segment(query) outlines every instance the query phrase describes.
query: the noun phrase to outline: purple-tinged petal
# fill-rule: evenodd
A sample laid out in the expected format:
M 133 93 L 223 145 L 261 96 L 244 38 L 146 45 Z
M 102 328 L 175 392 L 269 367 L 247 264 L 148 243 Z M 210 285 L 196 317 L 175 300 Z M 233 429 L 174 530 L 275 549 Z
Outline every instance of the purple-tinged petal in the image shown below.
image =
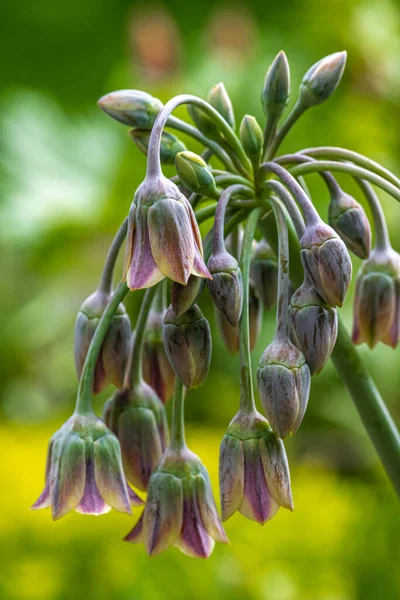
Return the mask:
M 304 364 L 302 367 L 293 369 L 293 373 L 296 383 L 296 387 L 298 395 L 299 405 L 298 414 L 291 431 L 291 435 L 295 434 L 299 428 L 302 422 L 307 406 L 310 392 L 311 380 L 311 376 L 308 365 Z
M 189 217 L 182 202 L 167 197 L 159 200 L 148 209 L 148 221 L 151 251 L 157 266 L 164 275 L 185 286 L 192 270 L 194 259 L 194 249 L 195 245 Z
M 104 514 L 110 511 L 111 507 L 105 502 L 100 493 L 95 480 L 95 465 L 94 448 L 92 442 L 86 442 L 86 478 L 83 496 L 76 508 L 77 512 L 85 514 L 97 515 Z
M 133 240 L 131 261 L 128 267 L 126 278 L 128 287 L 132 290 L 136 290 L 151 287 L 161 281 L 165 276 L 160 270 L 154 260 L 150 242 L 149 232 L 147 224 L 147 220 L 142 211 L 139 217 L 137 210 L 136 229 Z
M 269 492 L 259 451 L 259 441 L 254 439 L 244 442 L 245 471 L 244 482 L 244 492 L 243 501 L 239 510 L 246 517 L 263 525 L 269 519 L 274 516 L 279 508 L 279 506 L 271 496 Z
M 203 524 L 195 495 L 190 490 L 185 490 L 183 504 L 183 524 L 181 534 L 175 544 L 183 553 L 193 557 L 208 558 L 212 552 L 215 544 L 214 540 L 208 533 Z
M 206 265 L 196 244 L 195 244 L 193 265 L 192 269 L 191 274 L 202 278 L 206 278 L 212 280 L 212 276 L 209 271 Z
M 223 543 L 230 543 L 227 537 L 218 514 L 212 492 L 211 485 L 208 474 L 204 468 L 202 473 L 195 478 L 196 482 L 198 504 L 202 521 L 208 533 L 213 537 L 215 541 Z
M 127 486 L 128 494 L 131 506 L 141 506 L 145 503 L 144 502 L 132 489 L 129 485 Z
M 123 539 L 128 542 L 133 543 L 144 543 L 143 520 L 144 512 L 143 512 L 138 521 L 134 527 Z
M 107 504 L 119 511 L 131 514 L 131 509 L 128 488 L 122 466 L 120 447 L 117 438 L 110 434 L 103 436 L 94 442 L 93 446 L 94 450 L 94 470 L 95 482 L 100 495 Z
M 149 488 L 144 515 L 144 535 L 147 551 L 149 555 L 155 555 L 165 550 L 176 542 L 182 528 L 183 516 L 183 504 L 182 485 L 179 478 L 163 472 L 153 474 L 150 480 Z
M 290 484 L 290 475 L 288 462 L 284 445 L 282 441 L 275 433 L 272 432 L 262 437 L 259 441 L 260 454 L 269 492 L 274 500 L 281 506 L 293 511 L 293 502 Z
M 52 464 L 50 470 L 50 487 L 52 511 L 53 520 L 57 520 L 75 508 L 80 501 L 83 495 L 85 486 L 85 442 L 77 435 L 69 434 L 65 440 L 56 440 L 53 445 L 52 455 Z
M 36 510 L 44 508 L 47 508 L 51 506 L 50 491 L 50 484 L 47 480 L 44 490 L 34 504 L 31 506 L 31 510 Z
M 188 200 L 184 197 L 184 202 L 189 218 L 194 238 L 195 242 L 200 254 L 201 258 L 203 258 L 203 249 L 202 240 L 199 228 L 193 209 Z
M 239 508 L 243 500 L 244 480 L 244 456 L 242 442 L 237 438 L 229 435 L 225 435 L 222 441 L 220 449 L 219 472 L 221 509 L 222 513 L 222 520 L 224 521 L 231 517 Z
M 128 221 L 126 242 L 124 262 L 123 273 L 125 279 L 132 260 L 133 248 L 136 226 L 135 220 L 136 212 L 136 204 L 133 202 L 131 205 L 128 217 Z

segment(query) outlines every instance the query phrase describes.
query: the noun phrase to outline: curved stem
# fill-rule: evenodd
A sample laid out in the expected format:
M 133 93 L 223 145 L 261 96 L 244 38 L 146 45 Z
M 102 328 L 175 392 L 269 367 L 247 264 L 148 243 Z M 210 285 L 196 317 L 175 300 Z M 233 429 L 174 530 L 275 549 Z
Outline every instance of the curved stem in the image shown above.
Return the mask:
M 171 433 L 170 431 L 170 449 L 176 452 L 179 452 L 186 448 L 184 415 L 184 410 L 185 388 L 177 376 L 175 379 L 175 385 L 174 394 L 172 402 Z
M 102 345 L 107 334 L 113 317 L 120 303 L 128 292 L 128 288 L 125 281 L 118 284 L 107 306 L 104 311 L 91 341 L 84 364 L 81 377 L 79 384 L 75 410 L 76 414 L 84 415 L 92 412 L 92 386 L 96 364 Z
M 230 157 L 222 147 L 216 142 L 208 138 L 196 128 L 182 120 L 173 116 L 169 116 L 167 122 L 166 126 L 172 128 L 188 135 L 210 149 L 215 156 L 222 162 L 229 171 L 237 171 Z
M 288 187 L 299 203 L 303 211 L 307 226 L 309 225 L 320 222 L 320 217 L 310 199 L 291 173 L 290 173 L 280 165 L 273 162 L 266 162 L 261 165 L 262 169 L 272 173 L 279 177 L 284 184 Z
M 98 290 L 105 293 L 111 293 L 112 289 L 112 280 L 115 266 L 119 251 L 125 239 L 127 231 L 128 217 L 124 221 L 121 225 L 115 236 L 109 249 L 99 284 Z
M 268 180 L 265 184 L 265 186 L 273 191 L 278 196 L 285 206 L 293 223 L 294 227 L 299 238 L 303 235 L 305 226 L 303 217 L 296 203 L 293 198 L 289 192 L 281 182 L 274 180 Z
M 212 172 L 215 177 L 216 184 L 222 185 L 238 183 L 245 185 L 250 189 L 253 189 L 251 182 L 247 179 L 238 175 L 236 175 L 223 171 L 213 169 Z
M 357 182 L 364 194 L 370 206 L 374 223 L 376 239 L 375 242 L 375 246 L 377 250 L 386 250 L 391 247 L 387 224 L 381 204 L 375 192 L 369 183 L 361 179 L 356 179 Z
M 319 157 L 350 161 L 362 167 L 379 175 L 400 189 L 400 179 L 388 170 L 378 163 L 354 151 L 342 148 L 325 146 L 327 147 L 319 147 L 303 149 L 298 153 L 305 154 L 312 157 Z
M 294 153 L 278 157 L 272 161 L 281 165 L 294 164 L 301 164 L 309 162 L 315 162 L 315 159 L 300 153 Z M 328 172 L 322 171 L 320 174 L 326 183 L 331 194 L 338 194 L 341 190 L 341 189 L 335 178 Z
M 218 202 L 215 214 L 213 241 L 213 255 L 221 254 L 225 251 L 224 234 L 224 225 L 226 210 L 229 202 L 234 194 L 242 193 L 247 195 L 250 191 L 247 187 L 240 184 L 236 184 L 229 187 L 222 193 Z
M 144 335 L 149 314 L 154 299 L 159 285 L 156 285 L 147 289 L 144 296 L 134 331 L 132 347 L 125 376 L 125 387 L 132 388 L 142 381 L 142 369 L 143 349 Z
M 273 200 L 272 204 L 277 226 L 278 234 L 278 291 L 277 300 L 276 323 L 276 329 L 274 339 L 277 341 L 282 341 L 288 339 L 289 331 L 289 315 L 288 311 L 289 297 L 289 255 L 288 232 L 285 215 L 280 201 Z
M 239 324 L 239 344 L 241 371 L 240 394 L 240 411 L 247 413 L 251 413 L 255 411 L 255 407 L 252 376 L 250 345 L 249 314 L 249 290 L 250 264 L 252 253 L 252 245 L 259 218 L 261 214 L 261 208 L 256 208 L 250 214 L 246 223 L 242 243 L 242 250 L 240 262 L 240 266 L 243 280 L 243 306 Z
M 385 179 L 376 174 L 365 169 L 352 164 L 324 160 L 295 166 L 294 168 L 290 170 L 291 174 L 296 177 L 311 173 L 329 170 L 332 171 L 344 172 L 357 178 L 366 180 L 387 192 L 390 195 L 400 203 L 400 189 Z
M 296 122 L 302 115 L 305 112 L 306 108 L 297 101 L 292 110 L 289 114 L 284 122 L 272 140 L 266 152 L 265 158 L 269 160 L 275 155 L 281 144 L 283 140 L 287 134 Z
M 235 133 L 222 116 L 210 105 L 205 101 L 195 96 L 191 95 L 182 94 L 168 101 L 158 115 L 151 131 L 148 149 L 147 171 L 146 178 L 159 177 L 162 173 L 160 159 L 160 149 L 162 132 L 170 115 L 174 109 L 183 104 L 192 104 L 203 110 L 208 116 L 217 126 L 227 141 L 240 159 L 245 168 L 250 172 L 251 165 Z

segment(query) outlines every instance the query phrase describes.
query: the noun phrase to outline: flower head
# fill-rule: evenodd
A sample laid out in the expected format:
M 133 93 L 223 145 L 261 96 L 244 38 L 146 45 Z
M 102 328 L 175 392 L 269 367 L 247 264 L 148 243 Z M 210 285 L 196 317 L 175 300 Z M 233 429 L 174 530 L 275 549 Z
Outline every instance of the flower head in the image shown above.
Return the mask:
M 248 518 L 263 524 L 275 515 L 280 506 L 293 510 L 293 506 L 291 493 L 289 468 L 283 443 L 271 429 L 266 419 L 257 412 L 249 413 L 239 412 L 231 422 L 221 444 L 219 469 L 222 519 L 226 520 L 238 511 Z
M 131 513 L 130 505 L 139 505 L 143 503 L 128 486 L 122 468 L 120 447 L 117 438 L 95 414 L 86 416 L 73 415 L 51 439 L 49 446 L 46 469 L 46 484 L 44 490 L 32 509 L 51 507 L 53 519 L 58 519 L 74 509 L 80 513 L 97 515 L 105 513 L 112 508 L 122 512 Z
M 162 102 L 145 92 L 138 90 L 119 90 L 105 95 L 98 100 L 98 106 L 111 117 L 125 125 L 141 129 L 151 129 L 157 116 L 163 107 Z
M 128 358 L 132 331 L 129 318 L 122 303 L 121 303 L 112 319 L 110 327 L 102 346 L 97 360 L 93 385 L 93 391 L 96 395 L 111 382 L 117 387 L 122 388 L 125 368 Z M 88 349 L 92 338 L 102 315 L 111 297 L 111 294 L 97 290 L 84 301 L 78 313 L 75 327 L 74 350 L 75 361 L 78 377 L 80 377 Z
M 335 193 L 331 194 L 331 200 L 329 206 L 329 223 L 343 240 L 349 250 L 362 259 L 368 258 L 371 248 L 371 229 L 368 219 L 362 206 L 351 196 L 343 191 L 339 186 L 335 186 Z
M 120 442 L 123 467 L 127 478 L 135 487 L 146 491 L 151 474 L 163 452 L 167 444 L 168 430 L 164 406 L 155 391 L 143 381 L 130 389 L 126 388 L 116 392 L 106 405 L 104 415 L 104 420 L 108 426 L 115 434 Z
M 211 277 L 203 260 L 202 242 L 198 226 L 192 209 L 188 201 L 175 184 L 164 177 L 164 175 L 156 178 L 146 179 L 137 190 L 130 210 L 125 258 L 125 274 L 128 287 L 132 290 L 151 287 L 166 277 L 185 286 L 191 273 L 201 277 Z
M 326 56 L 312 66 L 306 73 L 303 78 L 300 88 L 300 100 L 303 105 L 307 107 L 318 105 L 326 100 L 333 94 L 340 82 L 346 65 L 347 53 L 343 51 Z
M 125 537 L 126 541 L 134 543 L 144 543 L 149 555 L 155 555 L 174 545 L 189 556 L 207 558 L 212 552 L 216 541 L 224 543 L 228 541 L 217 512 L 207 471 L 197 456 L 186 448 L 178 453 L 169 450 L 164 454 L 152 475 L 150 481 L 146 505 L 143 513 L 133 530 Z
M 242 310 L 243 300 L 243 287 L 241 271 L 237 261 L 234 257 L 225 250 L 213 255 L 210 258 L 207 265 L 210 272 L 213 278 L 207 282 L 214 304 L 217 309 L 221 311 L 230 324 L 234 326 L 238 324 Z
M 267 72 L 261 96 L 264 113 L 268 116 L 276 114 L 280 115 L 288 102 L 290 93 L 290 70 L 286 55 L 283 51 L 280 51 L 275 58 Z
M 352 264 L 345 244 L 332 228 L 319 220 L 317 224 L 308 225 L 300 241 L 302 263 L 306 274 L 321 297 L 331 306 L 342 306 L 350 284 L 352 272 Z
M 400 255 L 390 248 L 386 250 L 374 250 L 368 260 L 364 263 L 359 271 L 354 299 L 354 320 L 352 338 L 356 344 L 366 343 L 371 349 L 380 341 L 392 347 L 396 347 L 399 341 L 400 297 Z
M 274 340 L 265 350 L 260 360 L 257 375 L 259 393 L 267 418 L 273 429 L 282 439 L 290 433 L 295 434 L 302 421 L 307 406 L 310 388 L 310 372 L 303 355 L 289 340 Z

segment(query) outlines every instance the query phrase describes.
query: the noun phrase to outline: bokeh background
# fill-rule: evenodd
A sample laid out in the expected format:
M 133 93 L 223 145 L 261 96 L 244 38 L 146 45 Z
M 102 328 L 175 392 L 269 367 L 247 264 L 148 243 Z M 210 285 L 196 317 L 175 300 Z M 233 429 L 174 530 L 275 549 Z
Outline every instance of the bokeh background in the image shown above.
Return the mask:
M 225 524 L 232 546 L 216 548 L 208 562 L 191 560 L 175 549 L 149 560 L 143 548 L 120 542 L 136 520 L 114 513 L 97 518 L 71 514 L 54 524 L 48 511 L 31 513 L 29 507 L 41 491 L 48 438 L 71 414 L 77 385 L 72 353 L 74 319 L 82 300 L 95 289 L 107 249 L 144 174 L 145 161 L 122 127 L 97 110 L 96 99 L 108 91 L 129 87 L 143 89 L 165 100 L 183 91 L 205 96 L 212 85 L 223 79 L 236 107 L 237 122 L 247 112 L 261 119 L 260 92 L 267 67 L 279 49 L 285 49 L 291 65 L 293 96 L 305 70 L 323 55 L 347 48 L 348 64 L 341 87 L 329 102 L 305 115 L 285 142 L 283 151 L 318 145 L 342 145 L 370 156 L 400 173 L 400 6 L 395 0 L 297 0 L 254 2 L 137 2 L 130 0 L 4 1 L 0 8 L 0 372 L 0 478 L 0 597 L 5 600 L 142 600 L 231 598 L 241 600 L 389 600 L 400 598 L 399 563 L 399 515 L 397 502 L 349 397 L 331 364 L 313 382 L 309 408 L 298 435 L 286 443 L 291 466 L 295 513 L 282 510 L 264 528 L 237 515 Z M 187 398 L 188 437 L 192 448 L 202 457 L 212 476 L 217 495 L 218 443 L 239 402 L 238 360 L 229 356 L 215 335 L 211 373 L 206 384 Z M 399 353 L 380 345 L 374 352 L 360 349 L 396 421 L 400 421 L 399 389 L 400 383 Z M 382 196 L 395 249 L 400 250 L 400 210 L 393 200 Z M 265 314 L 262 336 L 253 354 L 255 363 L 273 334 L 274 314 Z M 321 214 L 326 215 L 327 194 L 315 175 L 307 178 Z M 141 294 L 130 294 L 126 304 L 134 323 Z M 341 313 L 351 327 L 352 291 Z M 206 294 L 201 305 L 212 322 L 211 304 Z M 99 411 L 110 389 L 95 401 Z M 345 176 L 341 178 L 345 189 L 356 192 Z

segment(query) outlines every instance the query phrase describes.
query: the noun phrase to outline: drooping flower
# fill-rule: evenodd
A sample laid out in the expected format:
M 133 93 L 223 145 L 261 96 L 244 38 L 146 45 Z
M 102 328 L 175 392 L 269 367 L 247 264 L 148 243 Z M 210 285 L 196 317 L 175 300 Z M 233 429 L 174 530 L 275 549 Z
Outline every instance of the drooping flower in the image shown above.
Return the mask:
M 238 511 L 248 518 L 263 524 L 275 515 L 280 506 L 293 510 L 293 505 L 291 493 L 289 468 L 283 443 L 273 431 L 264 417 L 256 411 L 249 413 L 239 411 L 230 424 L 221 444 L 219 472 L 222 518 L 225 521 Z
M 188 201 L 175 184 L 162 175 L 156 178 L 146 179 L 137 190 L 129 214 L 128 228 L 124 271 L 128 287 L 132 290 L 151 287 L 166 277 L 185 286 L 191 274 L 206 278 L 211 276 L 203 260 L 202 240 L 193 210 Z
M 86 514 L 98 515 L 108 512 L 112 507 L 121 512 L 131 513 L 131 504 L 135 506 L 143 504 L 142 500 L 128 487 L 122 467 L 120 447 L 117 438 L 95 414 L 83 416 L 74 414 L 51 439 L 49 446 L 46 469 L 46 485 L 41 495 L 31 509 L 38 509 L 51 507 L 53 519 L 57 520 L 72 510 Z
M 230 324 L 234 326 L 238 324 L 242 310 L 243 300 L 243 285 L 241 271 L 237 260 L 225 250 L 221 250 L 219 253 L 211 255 L 207 265 L 213 279 L 206 282 L 216 308 L 221 311 Z
M 121 388 L 123 384 L 124 374 L 128 358 L 132 332 L 130 320 L 122 303 L 120 303 L 112 319 L 109 330 L 103 343 L 96 363 L 95 374 L 93 382 L 93 391 L 96 395 L 109 384 L 113 383 L 116 387 Z M 74 340 L 74 354 L 77 373 L 80 378 L 88 349 L 92 338 L 102 315 L 111 297 L 111 294 L 97 290 L 84 301 L 77 315 Z
M 127 479 L 136 487 L 141 490 L 147 489 L 151 473 L 155 467 L 166 447 L 168 439 L 168 427 L 164 405 L 153 389 L 146 382 L 142 381 L 131 388 L 126 388 L 117 391 L 107 403 L 104 412 L 104 421 L 118 438 L 121 448 L 122 462 Z
M 371 247 L 371 229 L 368 219 L 362 206 L 351 196 L 343 191 L 336 182 L 335 186 L 331 191 L 331 198 L 329 206 L 329 223 L 343 240 L 349 250 L 362 259 L 367 259 L 370 253 Z
M 133 543 L 144 543 L 149 555 L 156 555 L 173 545 L 177 546 L 183 553 L 194 557 L 207 558 L 212 552 L 216 541 L 224 543 L 228 542 L 226 535 L 217 512 L 207 471 L 197 456 L 186 448 L 178 452 L 169 450 L 164 454 L 152 475 L 150 480 L 146 505 L 138 522 L 131 532 L 125 537 L 126 541 Z
M 270 246 L 264 239 L 257 243 L 251 263 L 251 277 L 255 285 L 261 296 L 265 309 L 270 310 L 275 305 L 277 300 L 278 278 L 278 270 L 277 259 Z
M 175 379 L 175 374 L 173 370 L 166 354 L 162 334 L 165 311 L 160 311 L 153 308 L 149 314 L 145 334 L 143 349 L 143 359 L 142 363 L 143 373 L 143 378 L 155 391 L 164 404 L 172 397 Z

